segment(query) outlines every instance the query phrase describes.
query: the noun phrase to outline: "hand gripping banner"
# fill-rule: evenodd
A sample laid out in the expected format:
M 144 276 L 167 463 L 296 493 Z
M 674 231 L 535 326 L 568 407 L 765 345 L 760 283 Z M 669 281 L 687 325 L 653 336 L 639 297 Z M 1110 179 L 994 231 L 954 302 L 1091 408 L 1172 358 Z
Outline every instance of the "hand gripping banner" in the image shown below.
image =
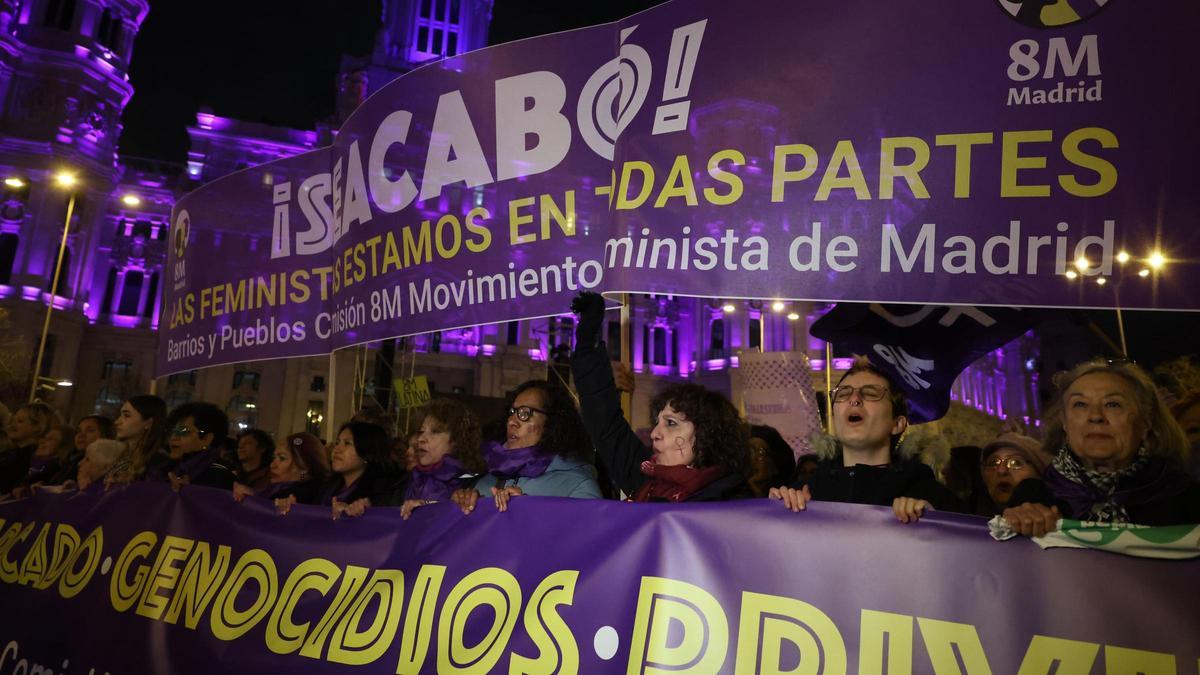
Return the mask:
M 919 2 L 674 0 L 622 21 L 493 47 L 419 68 L 380 89 L 351 116 L 328 148 L 233 174 L 201 188 L 177 203 L 158 374 L 252 359 L 313 354 L 388 337 L 563 313 L 576 290 L 834 301 L 1044 307 L 1197 308 L 1200 200 L 1192 175 L 1200 145 L 1200 74 L 1179 66 L 1194 61 L 1189 28 L 1200 23 L 1200 4 L 1183 2 L 952 0 Z
M 72 496 L 43 493 L 0 509 L 0 672 L 76 674 L 260 672 L 319 673 L 867 673 L 1193 673 L 1199 660 L 1200 560 L 1147 560 L 1101 551 L 1041 548 L 1027 539 L 993 542 L 983 518 L 929 513 L 917 524 L 901 525 L 887 508 L 817 502 L 798 515 L 765 500 L 723 504 L 655 505 L 533 497 L 515 498 L 506 514 L 483 502 L 470 516 L 448 503 L 422 507 L 404 522 L 397 509 L 373 508 L 363 518 L 331 521 L 328 509 L 299 506 L 283 517 L 264 499 L 235 503 L 228 493 L 190 486 L 175 494 L 164 484 L 137 484 L 123 491 Z

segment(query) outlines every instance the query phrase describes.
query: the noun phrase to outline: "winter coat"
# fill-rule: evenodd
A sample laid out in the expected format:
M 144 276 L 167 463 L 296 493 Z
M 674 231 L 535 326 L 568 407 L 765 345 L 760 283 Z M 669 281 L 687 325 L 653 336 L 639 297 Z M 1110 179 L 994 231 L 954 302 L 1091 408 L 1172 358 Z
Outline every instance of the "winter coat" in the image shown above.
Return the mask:
M 915 459 L 898 460 L 881 467 L 859 464 L 844 467 L 842 457 L 821 460 L 814 474 L 790 485 L 797 489 L 807 485 L 813 500 L 891 506 L 895 498 L 902 496 L 926 500 L 936 510 L 968 513 L 969 509 L 951 490 L 938 482 L 928 466 Z

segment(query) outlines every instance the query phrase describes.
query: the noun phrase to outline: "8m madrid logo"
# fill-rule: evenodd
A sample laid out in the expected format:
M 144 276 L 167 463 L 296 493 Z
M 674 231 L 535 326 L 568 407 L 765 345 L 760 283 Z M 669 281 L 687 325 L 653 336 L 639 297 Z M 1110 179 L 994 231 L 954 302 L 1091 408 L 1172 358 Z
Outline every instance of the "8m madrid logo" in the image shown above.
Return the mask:
M 176 215 L 172 236 L 172 245 L 175 256 L 173 275 L 176 290 L 182 287 L 186 281 L 186 273 L 184 256 L 186 251 L 190 234 L 190 215 L 186 209 L 181 211 Z

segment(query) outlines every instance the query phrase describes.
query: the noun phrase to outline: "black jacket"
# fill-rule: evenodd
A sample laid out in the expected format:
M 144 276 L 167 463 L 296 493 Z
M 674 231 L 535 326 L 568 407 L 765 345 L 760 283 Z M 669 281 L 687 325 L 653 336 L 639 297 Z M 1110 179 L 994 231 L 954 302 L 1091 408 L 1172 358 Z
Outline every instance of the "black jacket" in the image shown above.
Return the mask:
M 24 481 L 27 477 L 31 459 L 36 450 L 36 443 L 23 447 L 14 447 L 6 451 L 0 451 L 0 494 L 4 494 L 9 492 Z
M 1200 485 L 1179 467 L 1155 458 L 1141 471 L 1118 482 L 1116 489 L 1117 500 L 1123 505 L 1131 523 L 1150 526 L 1164 526 L 1200 523 Z M 1091 511 L 1086 501 L 1070 500 L 1065 492 L 1055 494 L 1054 485 L 1038 478 L 1030 478 L 1021 482 L 1014 491 L 1009 503 L 1014 506 L 1029 503 L 1057 506 L 1063 517 L 1080 520 L 1089 520 Z M 1065 479 L 1059 478 L 1056 484 L 1065 486 Z M 1050 467 L 1045 474 L 1050 476 L 1054 469 Z
M 813 500 L 891 506 L 894 499 L 901 496 L 927 500 L 936 510 L 968 513 L 969 509 L 952 491 L 937 481 L 932 470 L 926 465 L 915 459 L 899 460 L 883 467 L 864 465 L 843 466 L 843 459 L 839 458 L 821 460 L 814 474 L 790 485 L 798 489 L 807 484 Z
M 340 500 L 347 503 L 363 498 L 368 498 L 373 506 L 399 506 L 403 500 L 406 474 L 391 467 L 381 467 L 369 465 L 367 469 L 359 480 L 351 493 Z M 334 498 L 346 488 L 342 476 L 336 474 L 325 484 L 320 505 L 331 505 Z
M 652 458 L 652 451 L 642 444 L 624 417 L 620 405 L 620 395 L 616 387 L 606 349 L 602 345 L 598 348 L 580 349 L 574 353 L 571 360 L 572 373 L 580 399 L 582 419 L 598 455 L 613 482 L 628 495 L 633 495 L 650 477 L 641 472 L 641 463 Z M 690 495 L 686 501 L 717 501 L 752 497 L 744 476 L 734 473 L 714 481 Z

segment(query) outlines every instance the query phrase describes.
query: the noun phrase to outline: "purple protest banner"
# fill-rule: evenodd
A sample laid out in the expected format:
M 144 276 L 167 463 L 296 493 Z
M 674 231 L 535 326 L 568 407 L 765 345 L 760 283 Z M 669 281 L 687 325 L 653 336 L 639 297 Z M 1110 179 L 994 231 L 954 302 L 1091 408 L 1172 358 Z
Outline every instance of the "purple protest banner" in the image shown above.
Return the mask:
M 484 503 L 470 516 L 445 503 L 419 509 L 405 522 L 396 509 L 373 508 L 363 518 L 332 521 L 326 508 L 299 507 L 282 517 L 263 499 L 236 504 L 227 493 L 192 486 L 174 494 L 166 485 L 139 484 L 109 495 L 39 495 L 0 508 L 0 672 L 113 673 L 314 672 L 561 672 L 820 672 L 956 672 L 1187 673 L 1199 660 L 1200 561 L 1148 560 L 1079 549 L 1042 550 L 1026 539 L 993 542 L 980 518 L 931 513 L 914 525 L 898 524 L 888 508 L 816 503 L 796 515 L 767 500 L 702 505 L 648 505 L 532 497 L 515 499 L 505 514 Z
M 492 47 L 417 69 L 380 89 L 350 117 L 323 158 L 317 153 L 216 181 L 179 202 L 196 234 L 234 228 L 262 242 L 250 252 L 221 243 L 219 256 L 184 249 L 185 268 L 214 264 L 213 277 L 170 284 L 166 306 L 231 296 L 225 285 L 265 270 L 308 271 L 307 290 L 328 290 L 317 308 L 226 302 L 226 324 L 211 313 L 169 322 L 158 374 L 261 357 L 313 353 L 390 337 L 564 312 L 576 289 L 703 296 L 1045 307 L 1197 308 L 1200 196 L 1191 186 L 1193 159 L 1200 150 L 1200 87 L 1195 73 L 1177 66 L 1194 60 L 1186 28 L 1200 22 L 1197 3 L 1061 2 L 1041 8 L 1008 0 L 914 3 L 675 0 L 615 23 Z M 237 346 L 231 337 L 279 315 L 308 329 L 304 340 Z M 230 345 L 214 354 L 169 348 L 201 341 Z

